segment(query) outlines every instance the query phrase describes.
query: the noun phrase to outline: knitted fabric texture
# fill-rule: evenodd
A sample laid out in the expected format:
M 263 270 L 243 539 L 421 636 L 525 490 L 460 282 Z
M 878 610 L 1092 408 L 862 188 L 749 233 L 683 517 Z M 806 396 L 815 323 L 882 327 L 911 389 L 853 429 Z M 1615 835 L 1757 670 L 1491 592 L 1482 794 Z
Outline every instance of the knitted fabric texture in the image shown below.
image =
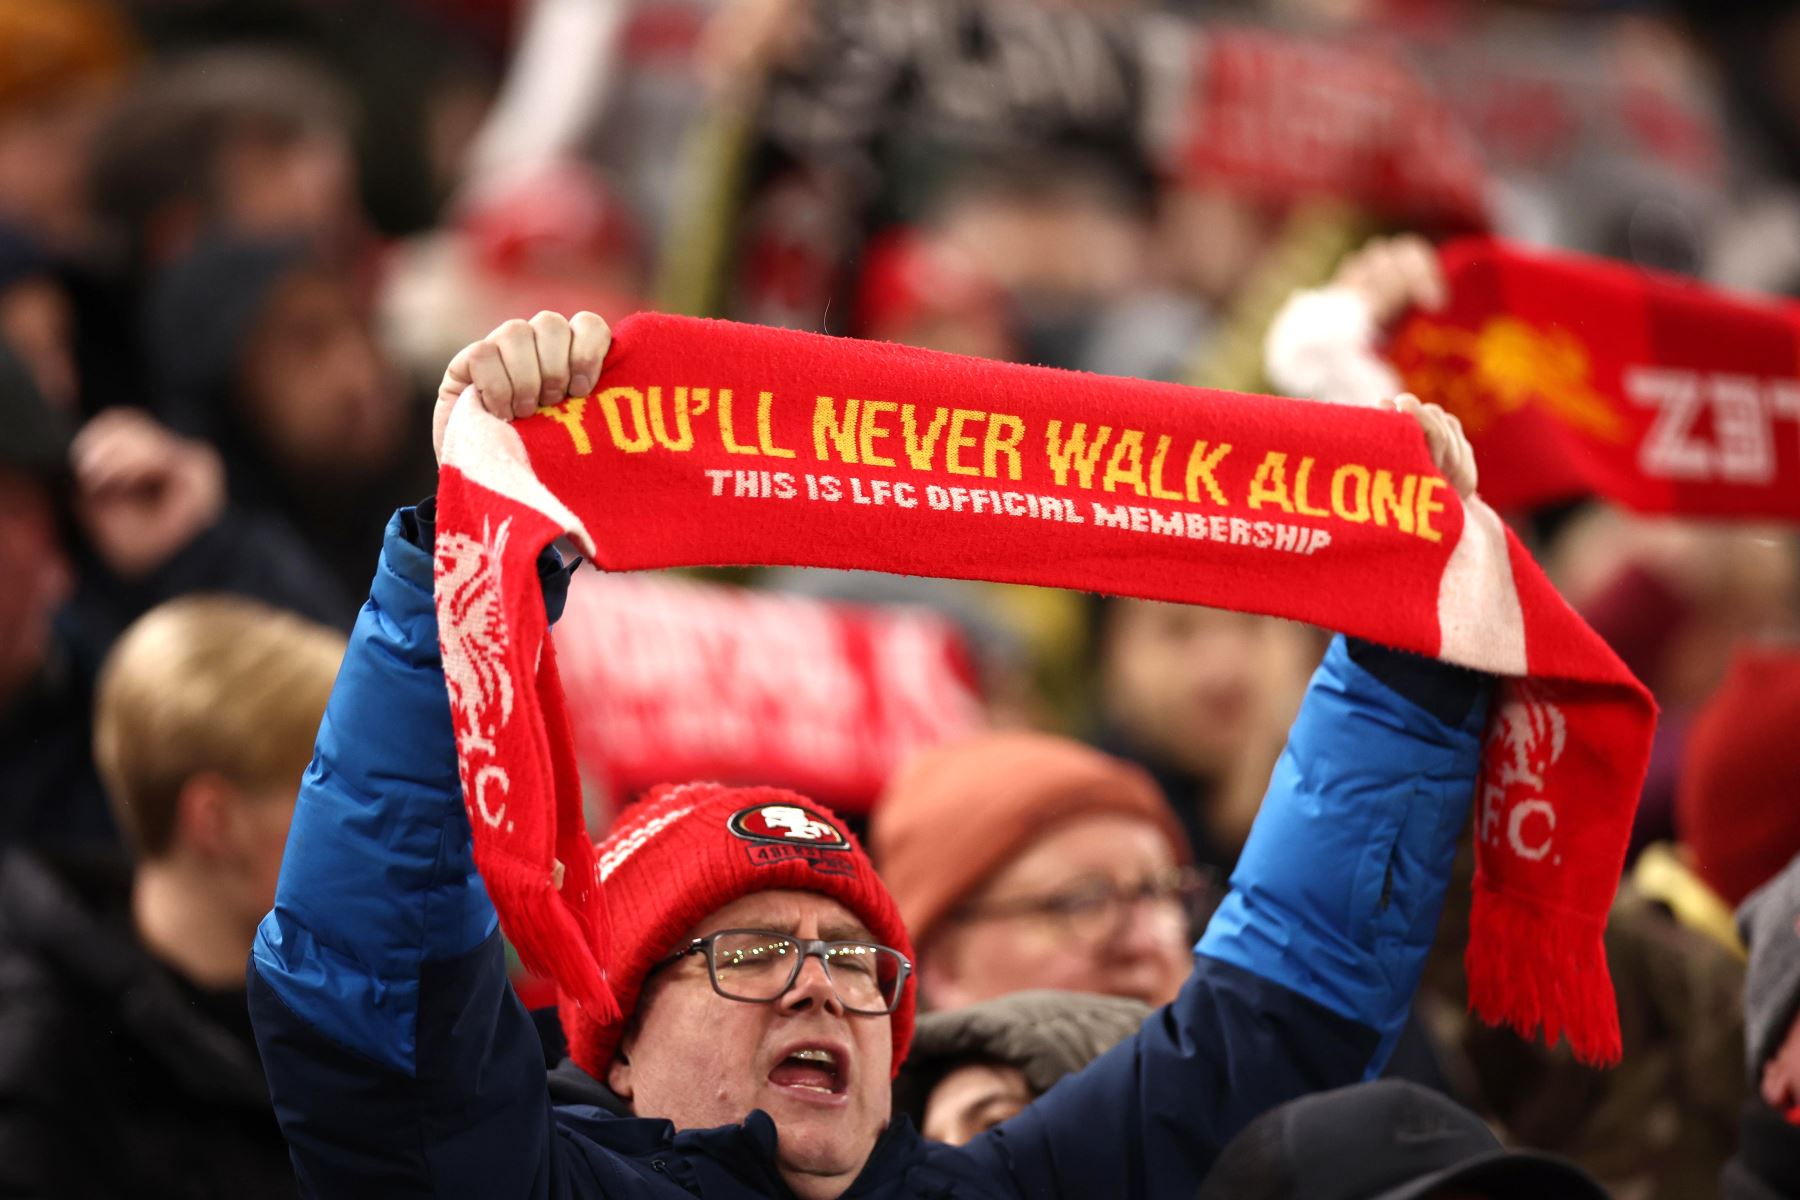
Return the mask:
M 607 978 L 618 1012 L 565 1004 L 561 1016 L 573 1060 L 590 1074 L 603 1080 L 630 1015 L 635 1011 L 647 973 L 710 914 L 752 893 L 783 889 L 816 893 L 838 901 L 866 926 L 875 940 L 913 958 L 901 916 L 862 848 L 828 809 L 793 792 L 771 788 L 729 788 L 710 783 L 658 788 L 624 812 L 598 850 L 598 874 L 607 894 L 613 936 Z M 895 1073 L 907 1054 L 914 1023 L 914 983 L 908 978 L 899 1008 L 890 1016 Z
M 1010 859 L 1063 820 L 1094 813 L 1118 813 L 1142 819 L 1158 828 L 1180 862 L 1191 858 L 1184 833 L 1153 780 L 1140 768 L 1063 737 L 1027 731 L 1002 731 L 976 735 L 914 754 L 889 783 L 874 811 L 869 832 L 871 850 L 917 945 L 927 946 L 940 923 Z M 956 854 L 944 854 L 944 829 L 955 828 Z
M 1800 726 L 1800 651 L 1783 647 L 1745 647 L 1737 652 L 1722 683 L 1696 716 L 1690 729 L 1677 793 L 1675 818 L 1679 840 L 1689 849 L 1694 871 L 1731 907 L 1735 907 L 1800 854 Z
M 585 830 L 569 725 L 533 563 L 541 547 L 565 535 L 607 570 L 706 564 L 835 566 L 1094 590 L 1289 617 L 1510 678 L 1495 705 L 1476 803 L 1477 864 L 1468 965 L 1472 1006 L 1483 1017 L 1568 1040 L 1588 1062 L 1616 1058 L 1619 1029 L 1601 939 L 1645 769 L 1655 709 L 1646 691 L 1560 597 L 1494 513 L 1476 497 L 1465 501 L 1437 472 L 1416 421 L 1390 413 L 1070 373 L 732 323 L 640 314 L 619 324 L 596 390 L 514 424 L 489 416 L 469 391 L 453 409 L 443 446 L 436 559 L 440 637 L 477 864 L 520 958 L 604 1023 L 620 1014 L 607 895 Z M 956 853 L 956 828 L 942 831 L 946 858 Z

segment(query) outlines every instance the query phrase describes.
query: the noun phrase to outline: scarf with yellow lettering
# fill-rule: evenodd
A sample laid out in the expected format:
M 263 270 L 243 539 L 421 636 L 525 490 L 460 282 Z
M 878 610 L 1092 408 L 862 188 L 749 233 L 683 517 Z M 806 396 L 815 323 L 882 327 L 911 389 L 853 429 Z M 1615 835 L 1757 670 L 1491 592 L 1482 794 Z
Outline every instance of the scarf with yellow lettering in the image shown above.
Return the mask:
M 499 422 L 465 395 L 452 417 L 443 448 L 436 553 L 439 628 L 477 864 L 523 962 L 600 1015 L 613 1011 L 604 886 L 583 820 L 569 724 L 534 564 L 541 548 L 565 535 L 607 570 L 714 564 L 829 566 L 1035 584 L 1214 606 L 1304 621 L 1507 677 L 1488 732 L 1475 813 L 1478 859 L 1468 966 L 1472 1006 L 1487 1019 L 1567 1038 L 1584 1061 L 1615 1060 L 1620 1034 L 1600 936 L 1621 867 L 1655 717 L 1650 696 L 1565 603 L 1485 503 L 1462 500 L 1436 472 L 1417 424 L 1403 415 L 989 362 L 890 345 L 671 316 L 637 315 L 619 324 L 596 390 L 518 423 Z

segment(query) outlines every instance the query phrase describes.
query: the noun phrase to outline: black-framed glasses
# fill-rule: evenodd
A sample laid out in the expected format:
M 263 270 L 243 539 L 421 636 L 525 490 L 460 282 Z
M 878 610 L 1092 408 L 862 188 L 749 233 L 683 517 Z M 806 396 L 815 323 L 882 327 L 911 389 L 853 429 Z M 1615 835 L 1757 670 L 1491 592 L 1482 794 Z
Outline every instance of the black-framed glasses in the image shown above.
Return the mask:
M 869 1016 L 891 1014 L 898 1006 L 913 964 L 897 950 L 873 942 L 809 940 L 769 930 L 729 929 L 698 938 L 654 965 L 651 974 L 694 954 L 703 955 L 713 990 L 723 998 L 750 1003 L 772 1003 L 792 989 L 806 957 L 818 957 L 840 1003 L 850 1013 Z
M 1219 899 L 1218 873 L 1213 869 L 1183 866 L 1155 874 L 1135 885 L 1122 885 L 1103 875 L 1084 876 L 1047 895 L 1015 898 L 966 907 L 953 914 L 953 919 L 962 922 L 1032 918 L 1047 921 L 1082 942 L 1096 943 L 1120 933 L 1132 908 L 1143 905 L 1153 919 L 1166 926 L 1171 937 L 1192 938 L 1204 927 Z

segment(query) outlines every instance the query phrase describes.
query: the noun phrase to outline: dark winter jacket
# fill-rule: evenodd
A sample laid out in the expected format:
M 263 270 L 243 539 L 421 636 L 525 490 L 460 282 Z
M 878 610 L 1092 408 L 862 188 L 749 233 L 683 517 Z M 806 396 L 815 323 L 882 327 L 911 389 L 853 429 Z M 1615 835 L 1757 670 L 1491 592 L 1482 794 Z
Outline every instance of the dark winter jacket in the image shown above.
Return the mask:
M 302 787 L 275 905 L 259 931 L 250 970 L 251 1010 L 276 1106 L 307 1195 L 338 1197 L 780 1197 L 788 1194 L 775 1169 L 775 1126 L 759 1111 L 735 1127 L 678 1131 L 665 1121 L 627 1116 L 563 1072 L 551 1088 L 531 1020 L 509 990 L 494 910 L 473 867 L 433 613 L 429 530 L 414 513 L 395 519 Z M 1339 638 L 1316 675 L 1229 893 L 1196 951 L 1193 973 L 1175 1002 L 1153 1013 L 1137 1033 L 1001 1126 L 959 1149 L 924 1141 L 904 1116 L 892 1120 L 848 1197 L 1191 1197 L 1223 1144 L 1250 1119 L 1287 1098 L 1373 1076 L 1398 1033 L 1434 931 L 1455 842 L 1471 801 L 1486 705 L 1486 682 L 1418 660 L 1396 671 L 1438 714 L 1381 682 Z M 555 616 L 563 581 L 552 575 L 546 597 Z M 1364 659 L 1388 667 L 1387 654 L 1368 648 Z
M 232 1200 L 295 1195 L 293 1174 L 252 1041 L 241 994 L 205 992 L 188 984 L 145 952 L 129 924 L 129 868 L 120 861 L 53 860 L 16 850 L 0 862 L 0 1197 L 66 1200 Z

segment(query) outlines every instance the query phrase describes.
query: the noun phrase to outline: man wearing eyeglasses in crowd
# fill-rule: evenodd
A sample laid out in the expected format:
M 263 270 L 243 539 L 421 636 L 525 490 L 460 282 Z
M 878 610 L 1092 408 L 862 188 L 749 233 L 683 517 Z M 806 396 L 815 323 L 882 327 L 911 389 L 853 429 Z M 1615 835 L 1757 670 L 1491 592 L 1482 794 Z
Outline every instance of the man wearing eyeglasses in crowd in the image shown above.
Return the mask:
M 1223 1143 L 1252 1118 L 1286 1099 L 1373 1075 L 1397 1036 L 1437 921 L 1456 840 L 1472 796 L 1489 680 L 1339 638 L 1320 667 L 1228 894 L 1195 952 L 1181 993 L 1135 1035 L 1003 1124 L 959 1148 L 928 1142 L 891 1110 L 890 1080 L 910 1041 L 915 1004 L 907 933 L 895 904 L 860 848 L 826 810 L 788 792 L 698 785 L 662 789 L 623 812 L 599 852 L 612 923 L 607 976 L 624 1018 L 564 1012 L 571 1060 L 547 1075 L 534 1026 L 509 990 L 494 912 L 472 863 L 432 604 L 432 522 L 430 505 L 396 515 L 303 783 L 274 909 L 261 926 L 250 969 L 251 1008 L 272 1094 L 304 1191 L 319 1196 L 625 1197 L 1192 1196 Z M 597 316 L 509 323 L 453 359 L 439 396 L 509 417 L 592 387 L 611 335 Z M 551 619 L 559 614 L 568 575 L 548 559 L 540 566 Z M 961 852 L 953 823 L 941 832 L 944 858 Z
M 1021 990 L 1045 988 L 1129 997 L 1153 1006 L 1172 1000 L 1192 968 L 1192 944 L 1218 895 L 1217 877 L 1193 866 L 1182 826 L 1152 778 L 1139 767 L 1066 738 L 1032 731 L 1007 730 L 982 733 L 916 753 L 890 780 L 871 819 L 870 850 L 900 909 L 918 954 L 922 1003 L 934 1010 L 954 1010 Z M 956 854 L 944 854 L 945 830 L 952 830 Z

